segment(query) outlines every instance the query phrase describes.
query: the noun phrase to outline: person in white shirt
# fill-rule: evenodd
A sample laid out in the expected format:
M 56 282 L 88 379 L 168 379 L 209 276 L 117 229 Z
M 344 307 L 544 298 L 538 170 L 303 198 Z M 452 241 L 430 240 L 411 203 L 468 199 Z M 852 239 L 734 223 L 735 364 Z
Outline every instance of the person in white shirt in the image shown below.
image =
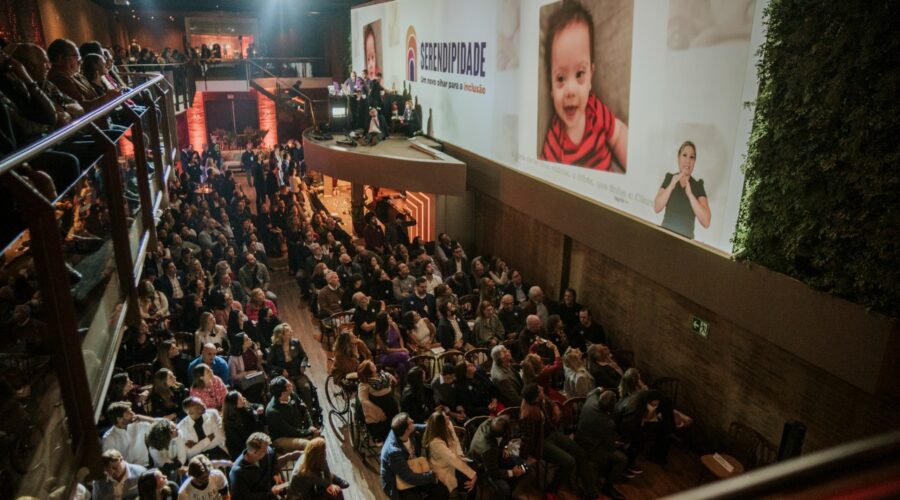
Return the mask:
M 102 437 L 103 450 L 118 450 L 128 463 L 145 466 L 149 464 L 149 456 L 145 438 L 155 420 L 154 418 L 136 414 L 132 411 L 130 402 L 115 402 L 110 404 L 106 412 L 108 420 L 114 424 Z
M 187 450 L 187 458 L 190 459 L 202 453 L 227 459 L 228 455 L 225 449 L 225 435 L 222 420 L 218 411 L 214 409 L 208 409 L 199 398 L 191 397 L 186 399 L 183 406 L 187 416 L 178 423 L 177 428 L 184 440 Z
M 167 419 L 160 419 L 152 425 L 146 440 L 151 458 L 154 465 L 164 471 L 168 475 L 173 471 L 180 469 L 187 464 L 187 450 L 184 439 L 174 423 Z
M 429 417 L 423 439 L 423 445 L 428 451 L 429 462 L 434 473 L 440 483 L 451 493 L 457 489 L 460 479 L 462 479 L 465 490 L 470 493 L 475 487 L 477 480 L 477 472 L 463 459 L 464 454 L 449 417 L 444 412 L 436 411 Z
M 209 460 L 203 455 L 198 455 L 190 461 L 188 468 L 188 479 L 179 487 L 178 500 L 221 500 L 229 498 L 228 487 L 228 481 L 224 473 L 217 469 L 213 469 Z

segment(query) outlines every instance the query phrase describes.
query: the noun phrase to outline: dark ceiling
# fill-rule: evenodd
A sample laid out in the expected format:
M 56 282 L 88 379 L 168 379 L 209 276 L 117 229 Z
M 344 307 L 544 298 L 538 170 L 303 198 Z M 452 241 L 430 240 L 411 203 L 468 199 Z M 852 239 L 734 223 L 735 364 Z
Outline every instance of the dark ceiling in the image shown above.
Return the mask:
M 367 0 L 129 0 L 129 5 L 117 5 L 117 0 L 92 0 L 103 7 L 121 10 L 154 11 L 229 12 L 251 12 L 261 10 L 269 6 L 273 3 L 281 3 L 287 6 L 304 8 L 310 11 L 322 12 L 341 11 L 348 11 L 352 6 L 366 3 Z

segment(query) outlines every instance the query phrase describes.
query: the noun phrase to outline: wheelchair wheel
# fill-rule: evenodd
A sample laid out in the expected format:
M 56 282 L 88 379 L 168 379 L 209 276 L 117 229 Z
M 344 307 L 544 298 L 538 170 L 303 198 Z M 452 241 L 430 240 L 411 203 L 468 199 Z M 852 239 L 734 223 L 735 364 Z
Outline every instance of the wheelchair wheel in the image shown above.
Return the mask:
M 336 380 L 330 374 L 326 380 L 325 388 L 326 396 L 329 404 L 334 411 L 341 415 L 345 415 L 349 410 L 350 403 L 349 398 L 344 388 L 341 383 Z

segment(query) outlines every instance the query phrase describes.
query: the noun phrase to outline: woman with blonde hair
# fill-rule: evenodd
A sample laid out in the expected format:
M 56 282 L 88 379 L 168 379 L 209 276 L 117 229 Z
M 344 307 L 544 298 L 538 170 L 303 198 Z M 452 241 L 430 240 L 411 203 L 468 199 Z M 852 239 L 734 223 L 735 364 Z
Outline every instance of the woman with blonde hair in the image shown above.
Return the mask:
M 586 367 L 583 360 L 581 351 L 577 348 L 572 348 L 566 349 L 563 360 L 565 375 L 564 389 L 568 398 L 579 397 L 587 397 L 587 395 L 596 385 L 593 377 Z
M 223 353 L 228 346 L 228 342 L 226 330 L 222 325 L 217 324 L 213 312 L 205 311 L 200 316 L 199 324 L 194 336 L 195 352 L 200 352 L 203 345 L 209 343 L 215 345 L 219 354 Z
M 295 389 L 309 410 L 317 419 L 320 414 L 320 408 L 315 398 L 313 385 L 305 373 L 304 366 L 307 356 L 298 338 L 294 335 L 292 327 L 287 323 L 280 323 L 274 329 L 272 335 L 272 344 L 268 357 L 268 365 L 271 377 L 283 376 L 289 379 L 294 385 Z
M 173 371 L 167 368 L 160 368 L 154 375 L 152 379 L 152 387 L 150 393 L 150 400 L 152 407 L 152 416 L 176 420 L 183 419 L 186 415 L 182 407 L 182 402 L 188 395 L 188 391 L 186 387 L 178 381 Z
M 462 459 L 465 455 L 449 417 L 444 412 L 436 411 L 428 418 L 423 439 L 423 447 L 427 449 L 427 454 L 432 470 L 440 483 L 447 488 L 448 493 L 453 493 L 462 481 L 467 492 L 471 492 L 475 487 L 477 480 L 477 473 Z
M 326 459 L 326 442 L 324 438 L 318 437 L 309 441 L 305 448 L 303 456 L 295 465 L 289 485 L 287 496 L 288 500 L 335 500 L 343 498 L 343 489 L 349 488 L 349 483 L 331 472 Z

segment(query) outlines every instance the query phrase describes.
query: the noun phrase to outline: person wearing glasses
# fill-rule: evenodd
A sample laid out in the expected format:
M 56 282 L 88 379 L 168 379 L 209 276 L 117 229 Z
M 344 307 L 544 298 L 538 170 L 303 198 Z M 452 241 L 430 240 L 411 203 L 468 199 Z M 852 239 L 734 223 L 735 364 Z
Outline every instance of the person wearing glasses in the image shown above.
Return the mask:
M 65 39 L 57 39 L 48 46 L 47 55 L 50 61 L 51 67 L 47 78 L 64 93 L 79 103 L 85 110 L 90 111 L 99 107 L 118 96 L 120 92 L 113 90 L 109 90 L 105 93 L 99 94 L 81 72 L 81 57 L 77 46 L 72 41 Z

